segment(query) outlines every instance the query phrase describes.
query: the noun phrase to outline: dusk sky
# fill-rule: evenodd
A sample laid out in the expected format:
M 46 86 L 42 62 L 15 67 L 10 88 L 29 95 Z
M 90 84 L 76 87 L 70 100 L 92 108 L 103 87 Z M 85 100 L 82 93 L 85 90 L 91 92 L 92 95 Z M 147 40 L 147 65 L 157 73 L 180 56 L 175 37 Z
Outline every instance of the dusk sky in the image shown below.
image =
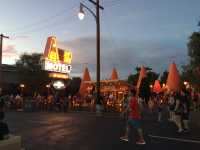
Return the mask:
M 168 69 L 168 65 L 174 60 L 180 69 L 180 65 L 187 64 L 187 45 L 188 39 L 192 32 L 198 29 L 197 24 L 200 19 L 200 0 L 100 0 L 105 9 L 101 13 L 101 66 L 102 78 L 109 78 L 111 71 L 114 66 L 118 69 L 119 75 L 122 79 L 126 78 L 133 71 L 136 66 L 142 65 L 146 65 L 153 68 L 158 73 Z M 43 53 L 47 37 L 53 35 L 57 37 L 60 48 L 71 50 L 73 53 L 72 76 L 82 75 L 83 67 L 87 63 L 94 80 L 96 72 L 96 29 L 94 17 L 90 13 L 85 10 L 86 15 L 84 20 L 80 21 L 77 16 L 79 9 L 79 3 L 82 2 L 91 8 L 95 7 L 86 0 L 1 0 L 0 10 L 1 8 L 0 19 L 1 17 L 0 32 L 10 37 L 10 39 L 5 39 L 3 55 L 3 63 L 14 63 L 14 60 L 21 54 L 25 52 L 29 53 L 36 52 Z

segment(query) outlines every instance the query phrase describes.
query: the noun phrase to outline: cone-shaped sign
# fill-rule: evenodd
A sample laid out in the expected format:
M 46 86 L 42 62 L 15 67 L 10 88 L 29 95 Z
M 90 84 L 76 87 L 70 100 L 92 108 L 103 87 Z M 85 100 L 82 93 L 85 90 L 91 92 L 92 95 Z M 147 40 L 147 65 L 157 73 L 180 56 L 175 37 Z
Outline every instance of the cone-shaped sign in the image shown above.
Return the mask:
M 180 90 L 180 76 L 175 63 L 173 62 L 170 66 L 169 68 L 169 72 L 166 85 L 168 90 L 176 91 Z
M 139 89 L 141 84 L 142 79 L 146 77 L 146 70 L 144 66 L 141 66 L 140 72 L 137 84 L 137 89 Z
M 157 93 L 157 94 L 161 92 L 162 88 L 161 90 L 161 86 L 159 80 L 155 80 L 155 82 L 153 88 L 153 92 Z
M 59 57 L 57 45 L 57 41 L 56 37 L 52 36 L 50 37 L 48 37 L 47 40 L 46 47 L 45 45 L 44 57 L 50 59 L 50 60 L 55 62 L 59 61 Z
M 87 91 L 90 84 L 84 81 L 91 81 L 91 79 L 88 68 L 86 66 L 83 74 L 83 77 L 81 83 L 79 91 L 80 94 L 82 95 L 86 94 Z
M 83 79 L 81 80 L 86 81 L 91 81 L 91 79 L 88 68 L 86 66 L 83 74 Z
M 113 68 L 111 76 L 111 78 L 109 79 L 114 80 L 118 80 L 119 78 L 118 79 L 118 74 L 116 68 Z

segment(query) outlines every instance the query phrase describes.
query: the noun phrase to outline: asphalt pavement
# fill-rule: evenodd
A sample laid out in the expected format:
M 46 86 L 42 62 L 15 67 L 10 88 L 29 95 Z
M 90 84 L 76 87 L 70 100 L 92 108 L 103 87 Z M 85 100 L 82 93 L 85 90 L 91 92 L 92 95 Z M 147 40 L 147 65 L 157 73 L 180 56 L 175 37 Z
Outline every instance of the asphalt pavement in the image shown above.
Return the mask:
M 156 120 L 156 114 L 152 113 L 145 114 L 143 122 L 143 126 L 145 135 L 145 139 L 147 144 L 143 146 L 136 145 L 134 141 L 126 142 L 120 140 L 120 136 L 122 136 L 124 132 L 126 123 L 120 118 L 118 114 L 106 114 L 103 116 L 97 116 L 93 113 L 81 112 L 57 113 L 53 112 L 33 112 L 29 113 L 21 112 L 6 112 L 6 120 L 8 124 L 10 129 L 13 134 L 22 136 L 22 143 L 26 150 L 134 150 L 179 150 L 177 149 L 186 150 L 200 150 L 200 127 L 193 123 L 191 125 L 191 133 L 181 133 L 183 134 L 176 133 L 176 127 L 173 123 L 169 122 L 165 119 L 163 122 L 159 123 Z

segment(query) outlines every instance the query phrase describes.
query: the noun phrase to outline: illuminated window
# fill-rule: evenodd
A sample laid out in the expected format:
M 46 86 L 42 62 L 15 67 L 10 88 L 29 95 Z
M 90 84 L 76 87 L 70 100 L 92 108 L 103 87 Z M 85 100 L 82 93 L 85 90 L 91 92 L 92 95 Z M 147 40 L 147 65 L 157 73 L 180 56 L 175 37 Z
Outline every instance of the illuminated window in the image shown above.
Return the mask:
M 71 64 L 72 58 L 72 53 L 70 52 L 64 52 L 64 63 Z
M 58 57 L 56 52 L 54 51 L 50 51 L 49 58 L 50 60 L 55 62 L 58 61 Z

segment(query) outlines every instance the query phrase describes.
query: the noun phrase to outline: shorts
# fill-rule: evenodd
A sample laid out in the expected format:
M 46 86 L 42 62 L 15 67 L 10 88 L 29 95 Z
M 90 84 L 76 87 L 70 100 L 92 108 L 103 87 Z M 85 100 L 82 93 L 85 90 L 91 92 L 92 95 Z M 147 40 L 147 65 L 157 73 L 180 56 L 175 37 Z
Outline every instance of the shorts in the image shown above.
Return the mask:
M 141 128 L 141 120 L 129 119 L 128 120 L 128 125 L 132 126 L 137 129 L 140 128 Z

